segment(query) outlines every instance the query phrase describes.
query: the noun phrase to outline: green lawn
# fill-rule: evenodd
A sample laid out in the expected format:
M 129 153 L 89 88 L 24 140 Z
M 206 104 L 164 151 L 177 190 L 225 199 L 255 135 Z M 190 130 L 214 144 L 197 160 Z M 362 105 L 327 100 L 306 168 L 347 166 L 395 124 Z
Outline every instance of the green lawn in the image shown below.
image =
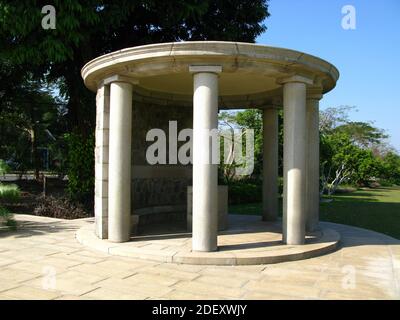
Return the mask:
M 400 240 L 400 187 L 383 187 L 372 189 L 361 189 L 354 192 L 338 194 L 331 197 L 332 201 L 321 203 L 320 216 L 321 220 L 356 226 L 387 234 Z M 261 203 L 253 203 L 251 204 L 231 205 L 229 209 L 229 213 L 242 214 L 261 214 Z M 280 212 L 282 207 L 280 203 Z

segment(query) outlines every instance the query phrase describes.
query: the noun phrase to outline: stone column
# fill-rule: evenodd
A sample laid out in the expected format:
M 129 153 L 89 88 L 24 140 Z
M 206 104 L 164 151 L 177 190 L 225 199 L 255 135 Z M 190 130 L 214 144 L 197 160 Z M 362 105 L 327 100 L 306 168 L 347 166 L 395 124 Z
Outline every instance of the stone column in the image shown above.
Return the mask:
M 274 221 L 277 219 L 278 211 L 278 129 L 278 110 L 274 108 L 267 108 L 263 110 L 263 199 L 262 197 L 263 205 L 263 221 Z
M 319 166 L 319 101 L 323 96 L 320 94 L 307 94 L 306 112 L 307 112 L 306 124 L 307 130 L 307 150 L 306 173 L 306 231 L 313 232 L 318 228 L 319 220 L 319 206 L 320 202 L 319 187 L 320 183 Z
M 306 85 L 313 83 L 309 79 L 299 76 L 292 76 L 281 81 L 283 85 L 284 128 L 284 193 L 283 232 L 283 240 L 286 244 L 293 245 L 305 244 L 305 222 L 306 218 L 305 213 L 306 161 L 306 154 L 307 150 L 306 143 Z
M 218 207 L 218 164 L 212 162 L 212 153 L 218 150 L 218 144 L 213 147 L 212 136 L 209 130 L 217 129 L 218 123 L 218 75 L 223 69 L 219 66 L 190 66 L 189 71 L 193 73 L 194 84 L 193 107 L 193 202 L 192 250 L 197 251 L 204 251 L 208 252 L 217 250 Z
M 110 136 L 109 159 L 109 212 L 108 237 L 111 242 L 124 242 L 130 240 L 131 193 L 131 145 L 132 107 L 132 85 L 127 82 L 113 81 L 110 85 Z
M 108 239 L 108 168 L 109 146 L 109 127 L 110 89 L 108 85 L 101 84 L 98 88 L 96 98 L 96 120 L 95 143 L 95 199 L 94 203 L 95 211 L 95 234 L 101 239 Z

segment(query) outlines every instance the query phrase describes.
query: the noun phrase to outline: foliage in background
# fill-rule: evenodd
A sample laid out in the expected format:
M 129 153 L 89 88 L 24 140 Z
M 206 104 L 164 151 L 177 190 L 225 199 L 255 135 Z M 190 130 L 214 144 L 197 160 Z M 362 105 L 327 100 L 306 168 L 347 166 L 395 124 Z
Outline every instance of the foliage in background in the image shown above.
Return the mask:
M 320 112 L 320 143 L 321 193 L 334 194 L 342 183 L 347 183 L 358 187 L 380 182 L 387 184 L 400 184 L 400 157 L 387 143 L 388 135 L 381 129 L 377 128 L 370 122 L 350 122 L 349 113 L 354 107 L 341 106 L 334 108 L 328 108 Z M 254 129 L 255 135 L 255 169 L 252 175 L 247 177 L 231 176 L 227 180 L 231 191 L 230 196 L 238 199 L 232 199 L 233 203 L 243 203 L 243 199 L 259 199 L 259 196 L 250 196 L 250 192 L 246 191 L 244 185 L 249 184 L 248 189 L 260 194 L 253 186 L 261 185 L 262 175 L 262 151 L 263 147 L 262 110 L 249 109 L 244 111 L 232 112 L 223 112 L 220 116 L 220 123 L 225 126 Z M 279 175 L 283 176 L 283 119 L 282 112 L 279 112 Z M 243 196 L 238 193 L 239 189 Z
M 221 154 L 219 169 L 221 183 L 230 185 L 233 181 L 238 179 L 244 173 L 243 170 L 246 170 L 252 166 L 252 162 L 256 166 L 259 162 L 253 158 L 253 150 L 255 158 L 260 156 L 260 132 L 259 128 L 249 127 L 244 122 L 237 119 L 238 114 L 230 112 L 220 112 L 219 117 L 220 151 L 220 156 Z M 259 167 L 255 167 L 249 178 L 253 179 L 256 176 L 260 169 Z M 248 146 L 248 143 L 252 143 L 254 137 L 254 150 Z M 245 129 L 252 129 L 252 133 Z M 246 175 L 244 179 L 249 179 Z M 254 115 L 257 116 L 256 112 Z
M 260 183 L 256 183 L 247 181 L 239 181 L 241 180 L 232 182 L 229 186 L 229 204 L 251 203 L 260 202 L 262 199 L 262 186 Z
M 253 176 L 258 176 L 262 170 L 262 148 L 263 144 L 262 129 L 262 111 L 258 109 L 250 109 L 242 112 L 237 113 L 235 118 L 235 122 L 237 123 L 239 127 L 253 129 L 254 131 L 254 161 L 255 165 L 254 167 Z
M 349 120 L 348 112 L 354 108 L 346 106 L 341 106 L 336 108 L 328 108 L 320 112 L 320 140 L 321 180 L 322 184 L 321 193 L 333 194 L 341 183 L 345 182 L 358 186 L 366 186 L 373 182 L 385 179 L 400 169 L 389 165 L 385 166 L 383 165 L 385 157 L 392 151 L 387 142 L 388 135 L 382 130 L 376 127 L 370 122 L 353 122 Z
M 381 167 L 381 176 L 387 183 L 392 184 L 400 185 L 400 155 L 397 154 L 393 152 L 389 152 L 382 158 Z
M 5 208 L 0 206 L 0 227 L 3 226 L 7 227 L 7 229 L 15 230 L 16 228 L 16 222 L 13 217 L 13 215 L 9 210 Z
M 253 203 L 257 203 L 262 201 L 262 182 L 260 179 L 256 180 L 246 179 L 236 180 L 230 182 L 229 187 L 229 204 L 240 204 Z M 278 182 L 278 186 L 279 194 L 282 194 L 283 190 L 283 179 L 279 177 Z
M 348 182 L 360 186 L 366 185 L 368 181 L 379 176 L 380 160 L 374 156 L 371 150 L 361 148 L 354 144 L 348 134 L 340 132 L 336 132 L 331 134 L 321 136 L 321 174 L 322 186 L 321 193 L 333 194 L 337 190 L 338 186 L 344 182 Z
M 20 198 L 20 191 L 18 187 L 16 185 L 12 184 L 7 184 L 7 185 L 0 183 L 0 204 L 3 203 L 7 203 L 14 202 Z M 16 230 L 16 222 L 13 217 L 13 214 L 6 208 L 0 205 L 0 226 L 5 226 L 12 230 Z
M 21 193 L 20 190 L 17 185 L 13 184 L 4 184 L 0 183 L 0 201 L 13 202 L 17 201 L 20 197 Z
M 388 135 L 385 134 L 383 130 L 380 129 L 373 126 L 372 123 L 362 122 L 354 122 L 350 121 L 335 128 L 335 132 L 347 134 L 349 136 L 352 143 L 357 146 L 364 149 L 371 149 L 375 146 L 381 144 L 384 139 L 388 138 Z
M 247 129 L 254 129 L 254 169 L 251 179 L 259 179 L 262 174 L 262 163 L 263 157 L 262 153 L 263 147 L 263 139 L 262 116 L 262 110 L 256 109 L 247 109 L 247 110 L 236 112 L 221 112 L 219 118 L 220 122 L 220 126 L 224 127 L 230 126 L 234 128 Z M 283 168 L 283 119 L 282 112 L 278 112 L 279 130 L 279 160 L 278 164 L 279 168 L 279 172 L 282 176 Z
M 12 168 L 23 173 L 29 169 L 33 169 L 37 180 L 39 179 L 39 171 L 48 166 L 43 163 L 43 157 L 39 154 L 46 149 L 50 148 L 57 143 L 58 138 L 65 130 L 65 120 L 63 116 L 65 111 L 61 102 L 52 96 L 50 88 L 47 88 L 45 83 L 34 78 L 32 74 L 27 73 L 11 65 L 9 61 L 0 58 L 0 153 Z M 54 160 L 53 156 L 49 160 Z M 51 162 L 49 166 L 51 169 Z
M 9 165 L 2 159 L 0 159 L 0 175 L 4 175 L 10 171 L 11 169 Z
M 79 134 L 76 133 L 66 134 L 65 138 L 68 146 L 68 176 L 69 180 L 68 187 L 68 192 L 71 198 L 71 199 L 84 201 L 93 198 L 94 186 L 94 136 L 93 134 L 86 138 Z
M 24 97 L 20 90 L 26 74 L 38 83 L 44 82 L 57 88 L 56 92 L 67 102 L 61 117 L 65 122 L 62 126 L 55 121 L 56 126 L 66 132 L 80 135 L 83 145 L 87 144 L 95 128 L 95 95 L 84 86 L 80 73 L 82 66 L 95 57 L 123 48 L 155 43 L 176 41 L 215 40 L 255 42 L 256 37 L 267 30 L 263 22 L 268 16 L 268 0 L 189 0 L 185 1 L 179 0 L 55 0 L 50 3 L 56 9 L 56 29 L 45 30 L 41 28 L 42 13 L 41 8 L 49 3 L 45 1 L 35 0 L 0 0 L 0 58 L 5 71 L 0 75 L 0 96 Z M 89 190 L 93 185 L 93 168 L 88 167 L 94 162 L 80 154 L 84 161 L 77 161 L 80 147 L 77 140 L 71 139 L 68 150 L 73 153 L 66 157 L 73 162 L 69 164 L 62 149 L 63 141 L 59 139 L 50 145 L 50 149 L 57 161 L 56 169 L 62 176 L 68 166 L 70 175 L 70 195 L 79 197 L 89 194 Z M 32 138 L 42 132 L 43 118 L 41 109 L 33 113 L 36 118 L 30 117 L 20 130 L 10 130 L 8 140 L 1 141 L 0 145 L 9 148 L 7 158 L 12 157 L 22 170 L 32 169 L 32 163 L 37 167 L 37 152 L 33 151 L 40 142 Z M 33 110 L 46 105 L 30 100 L 21 107 Z M 18 118 L 19 113 L 8 113 L 2 118 L 10 124 Z M 5 87 L 7 94 L 1 93 Z
M 247 110 L 236 112 L 222 112 L 219 117 L 220 127 L 227 127 L 243 129 L 254 129 L 254 170 L 252 174 L 248 176 L 237 176 L 225 174 L 222 180 L 229 185 L 229 200 L 231 204 L 248 203 L 261 201 L 262 197 L 262 168 L 263 154 L 262 156 L 263 144 L 262 110 L 256 109 L 247 109 Z M 279 130 L 279 150 L 278 148 L 279 156 L 279 173 L 282 174 L 283 170 L 283 125 L 282 112 L 278 112 Z M 283 185 L 281 177 L 279 180 L 279 192 L 282 193 Z
M 40 9 L 48 2 L 31 0 L 19 1 L 0 0 L 0 56 L 26 68 L 41 77 L 45 76 L 50 81 L 62 81 L 60 88 L 68 99 L 68 115 L 70 130 L 81 134 L 90 133 L 94 126 L 94 95 L 87 90 L 81 80 L 80 71 L 81 67 L 90 60 L 100 55 L 124 48 L 146 44 L 190 40 L 216 40 L 254 42 L 257 36 L 266 30 L 263 20 L 269 16 L 267 0 L 206 0 L 202 1 L 192 0 L 185 1 L 179 0 L 132 0 L 128 1 L 114 0 L 56 0 L 51 3 L 56 9 L 56 30 L 42 30 L 41 25 L 42 14 Z

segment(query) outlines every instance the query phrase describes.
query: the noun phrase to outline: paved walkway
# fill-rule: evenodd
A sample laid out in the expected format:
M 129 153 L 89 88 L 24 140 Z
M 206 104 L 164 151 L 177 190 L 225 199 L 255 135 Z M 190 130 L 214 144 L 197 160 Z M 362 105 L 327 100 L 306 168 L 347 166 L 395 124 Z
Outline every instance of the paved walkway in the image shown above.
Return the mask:
M 17 215 L 20 226 L 17 232 L 0 232 L 0 299 L 400 299 L 400 241 L 374 232 L 346 226 L 327 223 L 323 225 L 341 232 L 341 248 L 336 252 L 323 256 L 305 260 L 268 265 L 242 266 L 210 266 L 180 265 L 169 263 L 151 262 L 137 259 L 112 256 L 88 249 L 76 241 L 75 234 L 78 229 L 91 222 L 87 220 L 69 221 L 23 215 Z

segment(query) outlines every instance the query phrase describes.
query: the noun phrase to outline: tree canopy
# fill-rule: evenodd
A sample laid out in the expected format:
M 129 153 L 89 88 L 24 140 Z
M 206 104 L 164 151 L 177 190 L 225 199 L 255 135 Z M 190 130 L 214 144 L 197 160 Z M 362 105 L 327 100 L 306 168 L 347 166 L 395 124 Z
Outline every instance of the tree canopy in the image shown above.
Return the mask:
M 42 144 L 51 147 L 57 139 L 64 131 L 66 126 L 62 115 L 63 111 L 63 105 L 44 86 L 28 77 L 17 77 L 20 83 L 13 82 L 2 90 L 3 95 L 0 100 L 0 151 L 1 157 L 15 164 L 13 170 L 19 170 L 24 171 L 30 168 L 34 169 L 36 178 L 39 178 L 39 169 L 44 167 L 40 163 L 38 149 Z M 5 74 L 2 69 L 0 74 Z
M 68 112 L 70 129 L 90 133 L 94 123 L 94 98 L 84 86 L 80 76 L 80 69 L 88 61 L 100 55 L 127 47 L 162 42 L 190 40 L 218 40 L 254 42 L 256 37 L 266 30 L 263 20 L 269 16 L 267 0 L 168 0 L 54 0 L 53 4 L 56 10 L 56 28 L 45 30 L 41 28 L 41 8 L 48 3 L 44 1 L 27 0 L 15 1 L 0 0 L 0 57 L 19 65 L 23 65 L 25 69 L 40 77 L 44 76 L 50 81 L 61 79 L 64 84 L 61 91 L 68 100 Z
M 50 3 L 40 0 L 0 0 L 0 119 L 2 127 L 1 147 L 2 153 L 0 158 L 18 158 L 17 162 L 24 162 L 38 173 L 37 149 L 43 134 L 49 127 L 54 126 L 51 131 L 57 133 L 58 141 L 65 142 L 52 153 L 69 153 L 62 156 L 68 163 L 69 188 L 75 194 L 88 195 L 93 189 L 94 156 L 91 152 L 93 145 L 93 134 L 95 123 L 95 95 L 84 86 L 80 73 L 82 66 L 95 57 L 123 48 L 154 43 L 191 40 L 216 40 L 254 42 L 257 36 L 266 30 L 263 22 L 268 16 L 268 0 L 73 0 L 54 0 L 51 4 L 55 9 L 55 29 L 42 29 L 42 19 L 47 15 L 42 13 L 42 8 Z M 53 91 L 42 90 L 41 86 L 53 86 Z M 90 152 L 84 161 L 79 155 L 83 152 Z M 57 94 L 61 97 L 65 105 L 53 97 Z M 20 124 L 21 129 L 17 126 L 13 127 L 14 122 Z

